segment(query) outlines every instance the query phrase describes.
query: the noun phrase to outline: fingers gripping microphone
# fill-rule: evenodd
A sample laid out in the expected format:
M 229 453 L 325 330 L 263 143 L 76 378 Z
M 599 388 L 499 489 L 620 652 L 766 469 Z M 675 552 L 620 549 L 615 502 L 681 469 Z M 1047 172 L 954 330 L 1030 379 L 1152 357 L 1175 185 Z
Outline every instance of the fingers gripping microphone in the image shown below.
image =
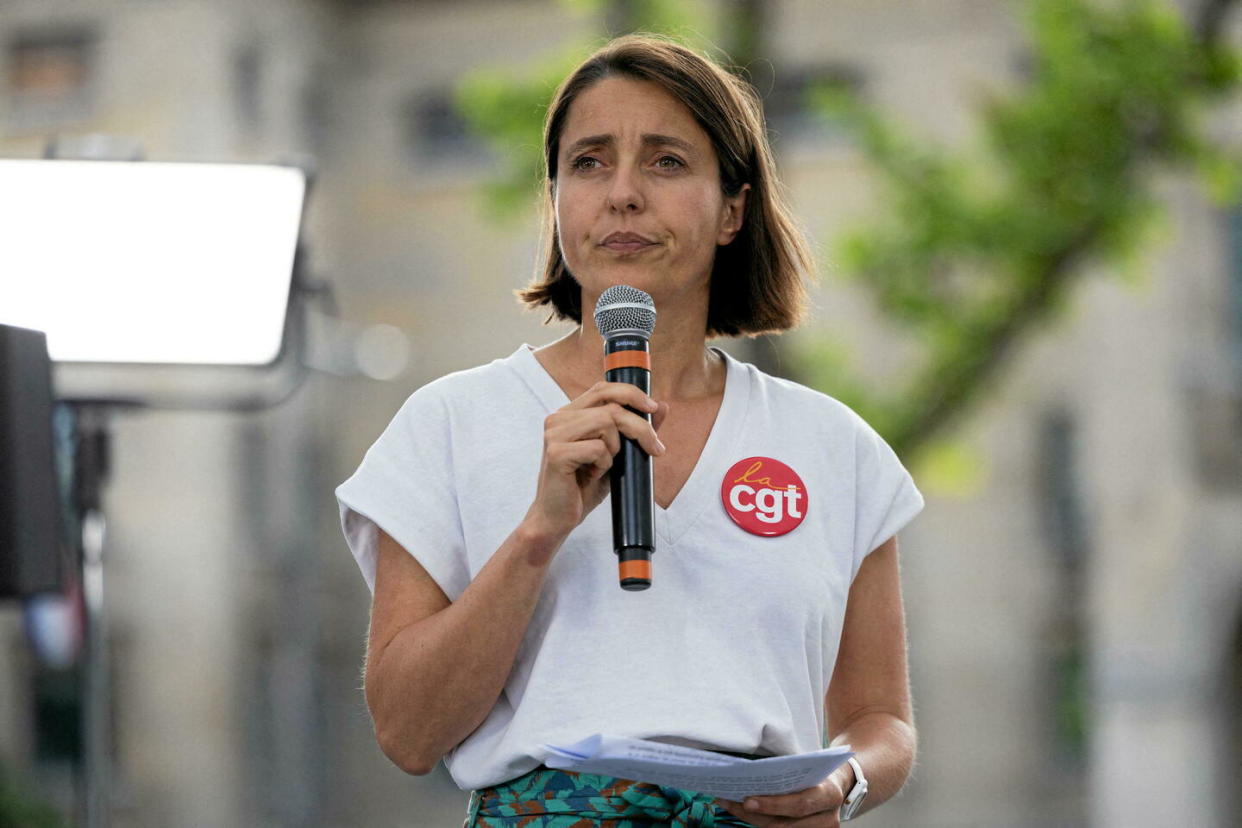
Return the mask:
M 619 556 L 620 588 L 632 591 L 646 590 L 651 584 L 651 556 L 654 550 L 653 479 L 651 459 L 636 441 L 622 435 L 620 451 L 614 459 L 610 473 L 614 552 Z M 656 313 L 652 299 L 647 293 L 629 286 L 618 285 L 606 289 L 598 300 L 594 315 L 597 327 L 603 338 L 607 381 L 630 383 L 650 396 L 650 364 L 649 339 L 654 329 Z M 649 422 L 650 412 L 631 410 Z

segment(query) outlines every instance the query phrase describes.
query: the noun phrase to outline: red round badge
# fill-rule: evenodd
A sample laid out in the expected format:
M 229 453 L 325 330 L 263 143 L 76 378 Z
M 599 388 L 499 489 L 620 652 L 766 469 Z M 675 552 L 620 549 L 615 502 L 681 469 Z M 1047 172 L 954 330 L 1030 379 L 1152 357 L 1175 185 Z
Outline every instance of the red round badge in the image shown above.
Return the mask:
M 792 468 L 774 459 L 765 457 L 750 457 L 735 463 L 724 476 L 721 489 L 721 497 L 725 510 L 733 521 L 748 532 L 763 536 L 777 536 L 790 532 L 802 522 L 807 511 L 808 497 L 802 480 Z

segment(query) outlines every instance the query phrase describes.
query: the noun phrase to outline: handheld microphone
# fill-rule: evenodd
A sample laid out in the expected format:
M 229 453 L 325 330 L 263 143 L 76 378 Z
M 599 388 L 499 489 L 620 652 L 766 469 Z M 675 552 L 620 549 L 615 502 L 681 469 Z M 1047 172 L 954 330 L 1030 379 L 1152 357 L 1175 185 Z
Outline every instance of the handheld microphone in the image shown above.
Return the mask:
M 653 478 L 651 459 L 636 441 L 621 435 L 621 447 L 610 470 L 613 543 L 619 562 L 620 587 L 626 591 L 639 591 L 649 588 L 652 579 L 651 556 L 654 551 Z M 652 298 L 647 293 L 627 285 L 616 285 L 606 289 L 598 300 L 594 314 L 597 329 L 603 338 L 607 381 L 630 383 L 650 396 L 650 364 L 649 339 L 654 329 L 656 312 Z M 651 413 L 627 408 L 650 422 Z

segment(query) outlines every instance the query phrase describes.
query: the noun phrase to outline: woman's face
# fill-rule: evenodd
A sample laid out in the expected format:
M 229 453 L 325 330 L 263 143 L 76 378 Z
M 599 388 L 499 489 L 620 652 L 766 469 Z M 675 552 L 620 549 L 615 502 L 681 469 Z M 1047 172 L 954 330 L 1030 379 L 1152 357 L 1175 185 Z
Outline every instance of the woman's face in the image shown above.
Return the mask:
M 583 289 L 583 309 L 591 308 L 598 295 L 610 285 L 627 284 L 652 294 L 658 308 L 673 303 L 701 302 L 705 309 L 716 246 L 730 243 L 740 227 L 748 184 L 735 198 L 722 194 L 717 156 L 710 139 L 685 106 L 663 88 L 651 82 L 616 76 L 604 78 L 580 93 L 570 106 L 560 138 L 554 199 L 560 249 L 567 266 Z M 609 238 L 619 233 L 642 237 L 634 242 Z

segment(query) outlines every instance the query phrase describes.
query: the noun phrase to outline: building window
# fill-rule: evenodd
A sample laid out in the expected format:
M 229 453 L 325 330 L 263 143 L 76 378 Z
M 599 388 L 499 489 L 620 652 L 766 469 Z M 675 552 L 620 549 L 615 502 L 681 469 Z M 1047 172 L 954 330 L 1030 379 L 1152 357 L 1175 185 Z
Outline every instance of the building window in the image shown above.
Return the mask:
M 1188 386 L 1187 410 L 1191 417 L 1190 433 L 1200 480 L 1208 487 L 1219 492 L 1233 494 L 1242 491 L 1242 205 L 1227 210 L 1223 215 L 1225 234 L 1225 292 L 1218 318 L 1224 334 L 1226 352 L 1223 369 L 1227 379 L 1220 383 Z
M 300 102 L 301 127 L 307 150 L 316 156 L 323 156 L 329 149 L 331 118 L 331 101 L 326 72 L 319 65 L 308 76 L 301 91 Z
M 1242 807 L 1242 610 L 1242 593 L 1235 605 L 1237 621 L 1223 671 L 1221 714 L 1225 721 L 1225 761 L 1216 763 L 1219 782 L 1218 790 L 1225 792 L 1224 809 L 1220 812 L 1237 814 Z
M 780 149 L 783 143 L 798 141 L 843 140 L 847 135 L 831 116 L 815 110 L 810 100 L 813 90 L 823 86 L 838 87 L 857 94 L 863 89 L 864 75 L 858 67 L 847 64 L 828 64 L 818 66 L 797 68 L 778 72 L 770 90 L 762 95 L 773 149 Z
M 81 121 L 90 115 L 94 103 L 98 37 L 90 27 L 73 27 L 18 32 L 6 43 L 5 76 L 10 125 L 20 128 L 37 128 L 59 126 Z
M 232 79 L 234 106 L 240 128 L 244 135 L 255 136 L 261 133 L 263 122 L 263 99 L 262 94 L 264 59 L 264 50 L 261 42 L 254 40 L 241 45 L 233 55 Z
M 1235 375 L 1242 381 L 1242 205 L 1235 205 L 1226 215 L 1228 244 L 1227 259 L 1229 300 L 1228 305 L 1229 318 L 1228 323 L 1233 354 Z
M 1042 417 L 1039 423 L 1039 488 L 1045 541 L 1052 555 L 1056 602 L 1052 608 L 1045 637 L 1051 703 L 1049 732 L 1054 734 L 1055 755 L 1061 768 L 1080 768 L 1085 761 L 1089 728 L 1085 602 L 1088 533 L 1081 493 L 1077 428 L 1070 411 L 1053 410 Z
M 1039 64 L 1037 56 L 1028 49 L 1024 49 L 1011 55 L 1009 62 L 1011 72 L 1014 78 L 1025 84 L 1033 83 L 1036 79 Z
M 418 166 L 433 163 L 476 161 L 488 159 L 490 155 L 485 144 L 469 127 L 465 119 L 454 105 L 450 90 L 434 90 L 416 94 L 407 101 L 402 120 L 404 126 L 406 155 Z

